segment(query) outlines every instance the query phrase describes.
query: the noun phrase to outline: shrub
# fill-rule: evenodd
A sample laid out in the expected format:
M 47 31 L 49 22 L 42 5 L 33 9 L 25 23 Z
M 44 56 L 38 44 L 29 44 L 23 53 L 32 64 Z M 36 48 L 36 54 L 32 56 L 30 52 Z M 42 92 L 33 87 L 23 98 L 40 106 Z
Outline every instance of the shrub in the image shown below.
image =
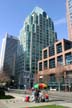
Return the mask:
M 0 86 L 0 96 L 5 96 L 5 92 L 4 88 L 1 88 Z

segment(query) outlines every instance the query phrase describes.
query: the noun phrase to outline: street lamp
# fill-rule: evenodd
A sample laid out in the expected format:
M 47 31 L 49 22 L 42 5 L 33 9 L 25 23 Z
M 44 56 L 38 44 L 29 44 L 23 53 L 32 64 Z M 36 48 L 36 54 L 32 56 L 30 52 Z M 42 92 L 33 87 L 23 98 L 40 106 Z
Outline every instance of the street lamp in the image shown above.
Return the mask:
M 43 82 L 43 77 L 42 74 L 39 78 L 40 80 L 39 81 L 40 83 Z
M 71 85 L 70 80 L 69 78 L 69 93 L 70 91 Z

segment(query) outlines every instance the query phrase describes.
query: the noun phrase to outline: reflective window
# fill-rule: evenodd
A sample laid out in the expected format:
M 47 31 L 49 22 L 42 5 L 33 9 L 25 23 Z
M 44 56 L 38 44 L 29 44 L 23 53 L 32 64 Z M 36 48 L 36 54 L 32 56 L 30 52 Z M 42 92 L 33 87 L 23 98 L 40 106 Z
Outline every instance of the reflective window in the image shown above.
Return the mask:
M 44 59 L 47 58 L 47 51 L 46 49 L 43 53 L 44 55 Z
M 39 71 L 42 71 L 42 63 L 43 62 L 39 63 Z
M 65 55 L 66 64 L 72 64 L 72 56 L 71 52 L 66 54 Z
M 57 53 L 61 53 L 62 51 L 62 43 L 58 43 L 60 44 L 57 44 L 56 49 L 57 49 Z
M 46 61 L 44 61 L 44 69 L 47 69 L 48 67 L 48 62 Z
M 63 64 L 63 56 L 62 55 L 57 57 L 57 61 L 59 64 Z
M 55 58 L 51 59 L 49 61 L 49 68 L 55 68 Z
M 65 41 L 64 44 L 64 49 L 67 50 L 71 48 L 72 48 L 72 43 L 69 42 L 71 41 L 67 42 L 69 41 Z
M 49 47 L 49 56 L 51 56 L 55 55 L 55 51 L 54 46 L 55 45 Z

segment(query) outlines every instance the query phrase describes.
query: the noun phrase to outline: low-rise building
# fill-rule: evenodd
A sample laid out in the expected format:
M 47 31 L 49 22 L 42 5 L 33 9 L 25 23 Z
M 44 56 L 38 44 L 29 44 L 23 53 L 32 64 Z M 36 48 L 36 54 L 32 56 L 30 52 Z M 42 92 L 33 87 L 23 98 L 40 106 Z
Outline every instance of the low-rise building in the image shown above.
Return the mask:
M 47 47 L 42 50 L 42 60 L 39 60 L 38 63 L 38 73 L 36 79 L 36 81 L 43 82 L 47 83 L 49 87 L 56 88 L 58 85 L 59 83 L 62 90 L 64 88 L 72 89 L 72 42 L 68 40 L 64 39 L 63 40 L 55 42 L 54 45 L 50 46 Z

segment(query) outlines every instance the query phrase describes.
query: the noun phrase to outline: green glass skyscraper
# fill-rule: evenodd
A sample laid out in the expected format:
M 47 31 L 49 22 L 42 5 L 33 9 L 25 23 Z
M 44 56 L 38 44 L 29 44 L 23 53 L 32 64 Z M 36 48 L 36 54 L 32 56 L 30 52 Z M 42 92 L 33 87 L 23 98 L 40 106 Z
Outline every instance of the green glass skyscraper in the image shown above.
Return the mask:
M 48 46 L 48 45 L 52 45 L 57 39 L 57 35 L 55 31 L 54 30 L 54 24 L 50 17 L 48 17 L 45 11 L 38 7 L 36 7 L 26 19 L 25 18 L 24 25 L 21 30 L 20 33 L 19 40 L 20 38 L 20 45 L 21 47 L 19 51 L 18 49 L 18 54 L 20 56 L 16 57 L 18 58 L 17 61 L 16 73 L 17 72 L 19 76 L 18 80 L 19 78 L 19 84 L 21 85 L 25 85 L 27 87 L 32 87 L 34 80 L 34 73 L 37 72 L 37 63 L 39 59 L 40 61 L 42 53 L 42 49 Z M 21 68 L 19 64 L 23 64 L 21 66 Z

